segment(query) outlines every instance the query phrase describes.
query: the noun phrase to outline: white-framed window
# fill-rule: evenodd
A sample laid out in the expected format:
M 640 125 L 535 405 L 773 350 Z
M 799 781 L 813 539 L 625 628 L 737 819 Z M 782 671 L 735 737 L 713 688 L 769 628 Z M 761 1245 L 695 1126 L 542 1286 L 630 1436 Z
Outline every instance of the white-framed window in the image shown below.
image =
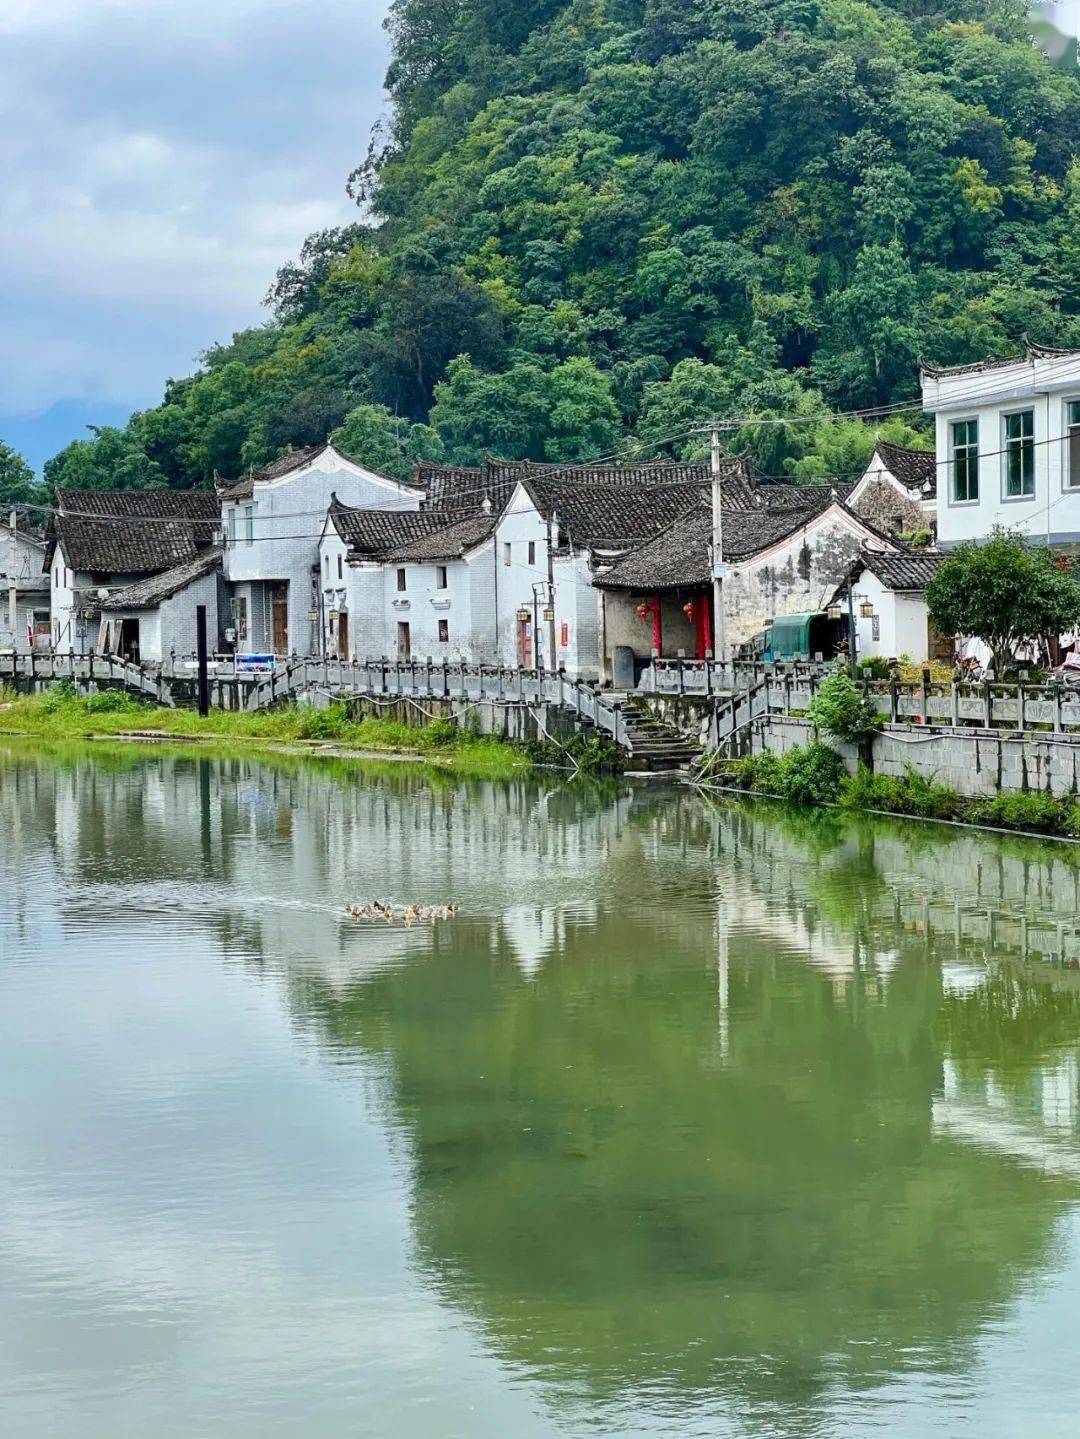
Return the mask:
M 1080 399 L 1071 399 L 1066 401 L 1065 410 L 1066 432 L 1065 476 L 1065 487 L 1070 488 L 1080 488 Z
M 448 583 L 447 567 L 444 565 L 436 565 L 436 588 L 441 591 L 447 589 Z
M 254 504 L 249 504 L 244 506 L 245 543 L 249 545 L 253 544 L 254 538 Z
M 958 503 L 978 502 L 979 496 L 978 420 L 971 419 L 953 422 L 951 428 L 951 442 L 953 477 L 953 500 Z
M 1003 416 L 1004 480 L 1004 493 L 1006 499 L 1033 497 L 1035 489 L 1034 411 L 1029 409 Z
M 227 538 L 230 543 L 235 544 L 237 540 L 237 511 L 235 506 L 229 508 L 227 518 Z

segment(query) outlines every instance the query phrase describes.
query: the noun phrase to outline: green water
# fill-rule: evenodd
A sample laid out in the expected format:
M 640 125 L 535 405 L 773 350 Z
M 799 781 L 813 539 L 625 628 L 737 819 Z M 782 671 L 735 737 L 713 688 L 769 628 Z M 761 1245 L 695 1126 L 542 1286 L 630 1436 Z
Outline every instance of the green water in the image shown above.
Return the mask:
M 1080 855 L 1074 850 L 922 826 L 707 805 L 689 792 L 621 783 L 605 790 L 453 782 L 409 767 L 363 775 L 343 766 L 10 748 L 0 753 L 0 1428 L 17 1439 L 178 1439 L 549 1436 L 1074 1436 L 1080 1407 Z M 342 906 L 374 897 L 460 905 L 456 919 L 434 926 L 355 925 Z

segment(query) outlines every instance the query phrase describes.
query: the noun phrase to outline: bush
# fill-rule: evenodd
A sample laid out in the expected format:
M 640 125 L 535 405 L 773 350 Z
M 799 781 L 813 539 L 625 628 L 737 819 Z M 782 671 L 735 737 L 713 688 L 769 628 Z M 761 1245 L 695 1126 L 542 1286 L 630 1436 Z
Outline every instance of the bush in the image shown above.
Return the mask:
M 882 723 L 867 695 L 858 689 L 846 671 L 837 669 L 824 680 L 816 693 L 807 713 L 811 721 L 824 733 L 843 742 L 860 743 L 877 733 Z
M 1042 792 L 1013 793 L 969 800 L 966 816 L 971 822 L 1009 829 L 1021 830 L 1051 834 L 1070 833 L 1070 808 L 1050 794 Z
M 939 819 L 950 819 L 958 815 L 963 801 L 955 792 L 908 767 L 902 776 L 891 776 L 872 773 L 864 766 L 860 766 L 858 774 L 843 787 L 842 802 L 846 807 L 883 810 L 893 813 Z
M 526 742 L 523 748 L 533 763 L 563 767 L 576 766 L 576 773 L 590 775 L 620 773 L 625 768 L 626 756 L 616 745 L 601 734 L 576 733 L 563 740 L 539 740 Z
M 60 709 L 78 699 L 77 689 L 73 681 L 68 679 L 53 682 L 45 693 L 42 700 L 42 708 L 45 713 L 51 714 L 55 713 Z
M 426 742 L 433 746 L 440 747 L 454 742 L 458 734 L 457 727 L 453 721 L 447 718 L 438 718 L 428 723 L 423 732 Z
M 888 680 L 890 676 L 890 667 L 887 659 L 882 656 L 872 656 L 864 659 L 858 663 L 857 672 L 859 678 L 868 681 L 881 681 Z
M 779 792 L 782 797 L 795 803 L 832 803 L 838 800 L 845 775 L 844 766 L 838 754 L 827 745 L 815 743 L 805 747 L 793 749 L 783 756 L 779 765 Z
M 127 712 L 144 708 L 123 690 L 109 689 L 89 695 L 84 702 L 87 713 L 117 713 Z
M 341 738 L 351 724 L 347 707 L 339 702 L 325 709 L 306 707 L 301 711 L 296 730 L 296 737 L 302 739 L 328 739 Z

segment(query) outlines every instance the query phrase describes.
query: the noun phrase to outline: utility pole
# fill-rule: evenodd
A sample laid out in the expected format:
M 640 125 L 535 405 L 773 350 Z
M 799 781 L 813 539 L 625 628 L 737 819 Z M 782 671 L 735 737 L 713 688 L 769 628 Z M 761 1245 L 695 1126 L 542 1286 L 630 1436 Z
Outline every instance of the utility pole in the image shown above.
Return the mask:
M 9 517 L 10 534 L 9 541 L 8 591 L 9 626 L 11 633 L 11 641 L 13 652 L 18 651 L 17 623 L 17 575 L 18 557 L 16 533 L 17 529 L 17 511 L 12 507 Z
M 728 660 L 723 591 L 723 580 L 726 568 L 723 562 L 723 546 L 720 435 L 720 426 L 714 423 L 710 427 L 711 451 L 712 561 L 714 613 L 713 639 L 714 659 L 721 665 L 726 664 Z
M 199 715 L 204 718 L 209 714 L 208 655 L 207 648 L 207 607 L 199 604 L 196 608 L 197 697 L 197 706 Z
M 549 654 L 550 672 L 554 676 L 557 668 L 556 653 L 554 564 L 553 559 L 553 522 L 557 528 L 557 516 L 553 513 L 547 523 L 547 574 L 549 629 Z

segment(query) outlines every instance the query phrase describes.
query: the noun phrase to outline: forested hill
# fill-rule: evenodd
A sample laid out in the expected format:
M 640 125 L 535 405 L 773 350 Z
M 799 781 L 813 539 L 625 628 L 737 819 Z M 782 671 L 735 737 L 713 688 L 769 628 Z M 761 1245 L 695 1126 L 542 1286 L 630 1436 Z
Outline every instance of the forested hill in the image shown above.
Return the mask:
M 1080 82 L 1049 64 L 1033 45 L 1024 0 L 397 0 L 390 11 L 392 121 L 349 182 L 371 222 L 313 236 L 271 289 L 271 321 L 210 349 L 196 375 L 169 383 L 162 405 L 66 450 L 47 466 L 49 480 L 75 486 L 203 485 L 327 437 L 378 468 L 404 475 L 417 455 L 474 463 L 485 447 L 502 456 L 565 460 L 614 452 L 632 436 L 656 440 L 711 415 L 763 416 L 865 407 L 917 394 L 917 358 L 947 364 L 1014 350 L 1025 331 L 1042 343 L 1080 346 Z M 852 424 L 744 431 L 767 471 L 808 476 L 854 469 L 869 448 L 869 428 Z M 892 420 L 892 439 L 911 435 Z

